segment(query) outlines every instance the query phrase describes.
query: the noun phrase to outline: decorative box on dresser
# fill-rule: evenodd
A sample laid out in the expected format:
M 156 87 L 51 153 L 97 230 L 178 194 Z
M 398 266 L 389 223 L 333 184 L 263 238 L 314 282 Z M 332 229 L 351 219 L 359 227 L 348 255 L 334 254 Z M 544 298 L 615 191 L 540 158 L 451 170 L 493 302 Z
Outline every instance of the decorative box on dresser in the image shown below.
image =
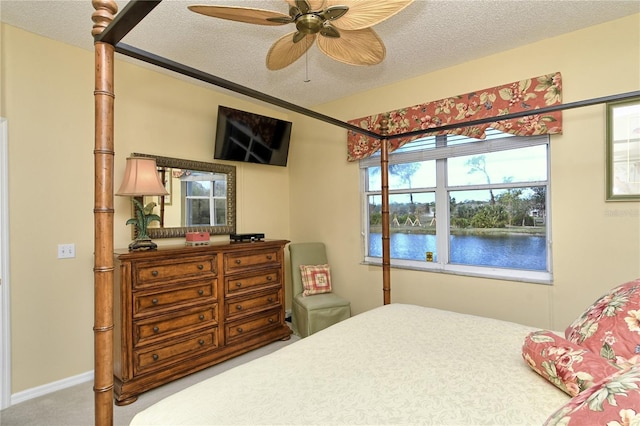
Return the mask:
M 160 247 L 156 250 L 131 252 L 124 250 L 115 252 L 114 319 L 114 393 L 117 406 L 134 402 L 140 393 L 280 339 L 289 339 L 291 332 L 285 321 L 284 276 L 284 246 L 289 242 L 283 239 L 251 242 L 214 243 L 204 246 L 182 246 Z

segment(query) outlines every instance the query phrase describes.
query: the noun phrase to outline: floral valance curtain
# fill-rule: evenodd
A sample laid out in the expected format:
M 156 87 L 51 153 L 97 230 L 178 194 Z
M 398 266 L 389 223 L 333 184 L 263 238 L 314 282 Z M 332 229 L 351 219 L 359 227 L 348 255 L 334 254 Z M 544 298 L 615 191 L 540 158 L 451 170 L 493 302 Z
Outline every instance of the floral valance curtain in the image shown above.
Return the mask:
M 525 136 L 562 133 L 562 111 L 542 114 L 535 114 L 536 109 L 562 103 L 561 72 L 557 72 L 462 95 L 429 102 L 389 112 L 389 152 L 396 150 L 408 142 L 428 135 L 447 134 L 462 135 L 479 139 L 484 139 L 486 128 L 490 127 L 513 135 Z M 354 132 L 348 131 L 348 161 L 354 161 L 368 157 L 376 152 L 380 147 L 381 140 Z M 349 123 L 371 131 L 379 132 L 384 113 L 351 120 Z M 443 131 L 429 132 L 428 129 L 446 125 L 461 123 L 495 116 L 497 121 L 476 126 L 464 127 Z M 508 120 L 499 120 L 498 116 L 530 110 L 532 115 Z M 392 138 L 396 135 L 425 129 L 425 133 L 417 136 Z

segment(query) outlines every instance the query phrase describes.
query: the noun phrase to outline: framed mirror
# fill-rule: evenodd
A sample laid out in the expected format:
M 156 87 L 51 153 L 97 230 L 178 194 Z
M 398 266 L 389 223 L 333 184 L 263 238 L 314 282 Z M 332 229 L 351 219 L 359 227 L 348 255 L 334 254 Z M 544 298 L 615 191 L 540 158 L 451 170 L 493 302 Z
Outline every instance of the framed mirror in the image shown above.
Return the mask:
M 158 227 L 156 222 L 147 230 L 151 239 L 184 237 L 187 232 L 208 232 L 213 235 L 235 234 L 236 222 L 236 167 L 231 165 L 210 163 L 138 153 L 132 153 L 132 157 L 155 158 L 161 180 L 170 194 L 163 197 L 149 197 L 144 203 L 153 202 L 157 204 L 155 212 L 162 218 Z

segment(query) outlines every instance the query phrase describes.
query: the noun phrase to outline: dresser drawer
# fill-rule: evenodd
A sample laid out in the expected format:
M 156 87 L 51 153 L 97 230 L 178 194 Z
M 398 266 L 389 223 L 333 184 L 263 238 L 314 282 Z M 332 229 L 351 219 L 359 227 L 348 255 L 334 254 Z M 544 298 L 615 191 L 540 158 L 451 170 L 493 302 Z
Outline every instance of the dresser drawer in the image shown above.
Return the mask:
M 133 281 L 134 288 L 142 288 L 172 280 L 183 280 L 192 279 L 195 277 L 213 277 L 217 275 L 216 264 L 216 255 L 204 256 L 181 259 L 176 260 L 174 259 L 160 261 L 140 262 L 136 262 L 133 267 L 133 271 L 135 278 Z
M 275 248 L 270 249 L 254 250 L 250 252 L 228 253 L 224 255 L 224 269 L 226 273 L 232 273 L 236 271 L 241 271 L 250 268 L 276 266 L 280 266 L 282 263 L 281 253 L 282 251 Z
M 139 346 L 153 343 L 157 341 L 187 333 L 196 331 L 200 328 L 215 326 L 218 321 L 217 304 L 200 307 L 136 321 L 132 324 L 134 332 L 133 341 L 134 346 Z
M 244 274 L 241 276 L 236 276 L 229 278 L 225 278 L 225 294 L 228 296 L 234 296 L 239 295 L 273 286 L 280 286 L 281 281 L 279 269 L 277 269 L 254 274 Z
M 225 327 L 225 343 L 228 344 L 238 340 L 251 337 L 273 327 L 276 327 L 280 325 L 282 321 L 281 316 L 281 310 L 273 310 L 263 314 L 242 320 L 227 324 Z
M 229 320 L 233 319 L 236 317 L 249 315 L 253 313 L 280 306 L 281 302 L 279 296 L 280 292 L 276 288 L 276 290 L 250 298 L 229 300 L 225 301 L 225 317 Z
M 187 307 L 191 305 L 214 301 L 216 298 L 216 279 L 213 280 L 193 283 L 188 286 L 182 286 L 172 290 L 155 292 L 146 291 L 133 293 L 133 312 L 134 318 L 144 315 L 154 313 L 159 313 L 172 310 L 181 307 Z
M 198 334 L 194 334 L 191 338 L 173 342 L 175 343 L 166 342 L 161 345 L 157 345 L 149 348 L 134 350 L 134 374 L 140 374 L 155 369 L 193 357 L 202 352 L 210 351 L 218 346 L 217 337 L 217 328 L 213 328 L 204 332 Z

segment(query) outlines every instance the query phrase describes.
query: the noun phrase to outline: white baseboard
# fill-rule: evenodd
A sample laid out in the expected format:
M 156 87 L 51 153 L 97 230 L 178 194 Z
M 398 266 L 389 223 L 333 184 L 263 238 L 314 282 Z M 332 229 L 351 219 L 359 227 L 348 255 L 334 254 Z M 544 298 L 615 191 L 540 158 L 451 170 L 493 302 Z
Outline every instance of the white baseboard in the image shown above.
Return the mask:
M 28 400 L 77 385 L 91 381 L 94 379 L 94 370 L 82 374 L 66 378 L 61 380 L 22 391 L 11 395 L 11 406 Z

